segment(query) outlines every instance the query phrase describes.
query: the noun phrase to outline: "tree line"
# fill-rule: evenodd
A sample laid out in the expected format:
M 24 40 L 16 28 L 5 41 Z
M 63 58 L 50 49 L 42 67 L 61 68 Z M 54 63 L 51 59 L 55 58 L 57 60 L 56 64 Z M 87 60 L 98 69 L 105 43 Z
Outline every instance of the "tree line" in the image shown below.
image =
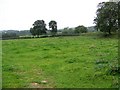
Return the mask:
M 24 30 L 20 31 L 16 30 L 2 30 L 4 31 L 0 31 L 0 35 L 1 33 L 0 38 L 5 39 L 15 39 L 20 37 L 18 36 L 30 36 L 31 35 L 30 30 Z
M 34 35 L 31 34 L 30 30 L 24 30 L 20 31 L 16 30 L 6 30 L 0 31 L 0 33 L 3 35 L 0 35 L 0 38 L 5 39 L 25 39 L 23 38 L 27 39 L 26 38 L 44 37 L 59 36 L 74 36 L 82 34 L 80 33 L 92 32 L 96 31 L 94 28 L 94 26 L 88 27 L 86 27 L 82 25 L 80 25 L 76 27 L 71 28 L 67 27 L 66 27 L 62 29 L 57 29 L 57 26 L 52 24 L 53 25 L 49 24 L 50 27 L 48 27 L 52 30 L 47 30 L 47 28 L 45 33 L 41 33 L 40 35 L 38 34 L 34 34 L 35 29 L 33 32 Z M 54 30 L 53 32 L 51 31 Z
M 34 36 L 40 37 L 38 36 L 42 35 L 46 35 L 47 34 L 47 30 L 45 21 L 43 20 L 37 20 L 33 23 L 33 27 L 31 28 L 30 29 L 31 34 Z M 75 27 L 73 31 L 73 28 L 68 28 L 68 27 L 63 29 L 61 32 L 63 33 L 61 34 L 68 34 L 66 35 L 70 34 L 68 35 L 77 34 L 84 33 L 88 32 L 87 27 L 83 26 L 84 25 L 80 25 L 76 27 Z M 49 31 L 52 33 L 50 34 L 54 36 L 55 35 L 56 35 L 58 30 L 57 29 L 57 22 L 53 20 L 52 19 L 49 23 Z

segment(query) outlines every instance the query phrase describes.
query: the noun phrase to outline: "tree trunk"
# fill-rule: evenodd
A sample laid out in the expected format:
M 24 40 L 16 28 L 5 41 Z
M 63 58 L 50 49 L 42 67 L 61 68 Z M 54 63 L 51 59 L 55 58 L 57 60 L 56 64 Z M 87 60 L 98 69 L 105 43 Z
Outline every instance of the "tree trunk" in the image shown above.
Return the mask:
M 110 36 L 111 34 L 111 32 L 109 28 L 108 32 Z
M 110 22 L 108 30 L 109 35 L 111 35 L 111 28 L 113 27 L 113 23 L 110 21 L 108 22 Z

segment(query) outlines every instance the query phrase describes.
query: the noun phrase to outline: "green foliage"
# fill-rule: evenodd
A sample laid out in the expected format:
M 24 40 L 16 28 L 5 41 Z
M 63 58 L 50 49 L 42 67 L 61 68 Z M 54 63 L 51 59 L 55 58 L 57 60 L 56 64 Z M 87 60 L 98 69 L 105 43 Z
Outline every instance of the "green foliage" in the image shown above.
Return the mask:
M 116 57 L 118 57 L 118 39 L 114 38 L 94 38 L 92 34 L 91 36 L 87 34 L 86 36 L 62 37 L 46 38 L 29 39 L 13 40 L 6 40 L 2 41 L 2 68 L 3 72 L 2 77 L 2 82 L 3 88 L 33 88 L 31 87 L 38 88 L 108 88 L 115 87 L 118 76 L 116 75 L 106 74 L 107 70 L 111 69 L 108 65 L 113 64 L 113 60 L 117 61 Z M 47 83 L 42 85 L 41 81 L 47 81 Z M 115 78 L 114 80 L 113 82 L 113 77 Z M 95 63 L 96 61 L 97 59 L 97 63 Z
M 53 20 L 49 22 L 49 28 L 52 28 L 51 32 L 53 33 L 51 34 L 55 35 L 57 32 L 57 22 Z
M 14 36 L 14 35 L 18 36 L 22 36 L 31 35 L 30 30 L 20 30 L 22 31 L 14 30 L 2 30 L 4 31 L 0 31 L 0 34 L 2 34 L 1 37 L 3 34 L 3 38 L 5 34 L 7 35 Z
M 46 30 L 46 25 L 44 21 L 45 20 L 38 20 L 34 22 L 33 27 L 34 28 L 30 28 L 30 31 L 33 36 L 37 35 L 38 36 L 43 34 L 47 34 L 46 33 L 47 28 Z
M 86 27 L 82 25 L 80 26 L 75 27 L 75 33 L 86 33 L 88 31 Z
M 35 30 L 32 28 L 30 28 L 30 31 L 33 36 L 37 35 L 36 34 L 36 30 Z
M 108 61 L 103 59 L 99 60 L 98 61 L 97 59 L 96 64 L 101 64 L 108 63 Z
M 97 30 L 100 30 L 101 32 L 105 32 L 105 34 L 109 34 L 110 36 L 111 32 L 116 32 L 118 29 L 118 16 L 120 13 L 118 11 L 118 6 L 120 5 L 115 2 L 101 2 L 103 3 L 99 3 L 98 6 L 97 13 L 96 11 L 97 16 L 94 20 L 94 21 L 96 25 Z
M 19 38 L 19 36 L 15 33 L 2 33 L 2 39 L 12 39 Z
M 71 35 L 75 34 L 74 31 L 74 29 L 72 28 L 67 27 L 63 29 L 62 32 L 63 35 Z

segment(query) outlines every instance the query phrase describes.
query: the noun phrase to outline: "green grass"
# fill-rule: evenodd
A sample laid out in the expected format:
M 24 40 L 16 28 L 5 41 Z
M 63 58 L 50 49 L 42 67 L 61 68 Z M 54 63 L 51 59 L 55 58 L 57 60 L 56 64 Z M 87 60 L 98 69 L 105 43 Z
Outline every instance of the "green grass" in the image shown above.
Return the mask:
M 82 35 L 84 36 L 64 37 L 57 37 L 45 38 L 17 40 L 4 40 L 2 43 L 2 50 L 3 48 L 2 57 L 2 61 L 3 69 L 2 67 L 3 75 L 3 88 L 10 87 L 18 88 L 22 87 L 29 88 L 75 88 L 109 88 L 116 87 L 118 83 L 117 80 L 118 76 L 117 75 L 113 76 L 109 74 L 108 75 L 109 68 L 110 70 L 111 65 L 113 65 L 117 62 L 118 54 L 118 40 L 115 38 L 97 38 L 90 36 L 86 36 Z M 44 80 L 48 81 L 47 82 L 46 84 L 40 82 Z

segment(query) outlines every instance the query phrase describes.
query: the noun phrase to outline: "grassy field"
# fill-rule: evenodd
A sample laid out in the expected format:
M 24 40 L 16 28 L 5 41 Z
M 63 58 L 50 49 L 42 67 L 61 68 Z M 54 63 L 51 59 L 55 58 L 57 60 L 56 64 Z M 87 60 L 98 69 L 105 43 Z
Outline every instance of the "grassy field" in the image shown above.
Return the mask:
M 118 84 L 118 76 L 116 75 L 110 75 L 110 68 L 115 65 L 117 65 L 118 53 L 118 39 L 114 38 L 98 38 L 91 36 L 74 36 L 72 37 L 59 37 L 43 38 L 33 39 L 11 40 L 3 40 L 2 45 L 3 52 L 2 53 L 2 61 L 3 65 L 2 69 L 3 81 L 3 88 L 14 88 L 22 87 L 27 88 L 109 88 L 116 87 Z M 45 83 L 42 81 L 46 81 Z

